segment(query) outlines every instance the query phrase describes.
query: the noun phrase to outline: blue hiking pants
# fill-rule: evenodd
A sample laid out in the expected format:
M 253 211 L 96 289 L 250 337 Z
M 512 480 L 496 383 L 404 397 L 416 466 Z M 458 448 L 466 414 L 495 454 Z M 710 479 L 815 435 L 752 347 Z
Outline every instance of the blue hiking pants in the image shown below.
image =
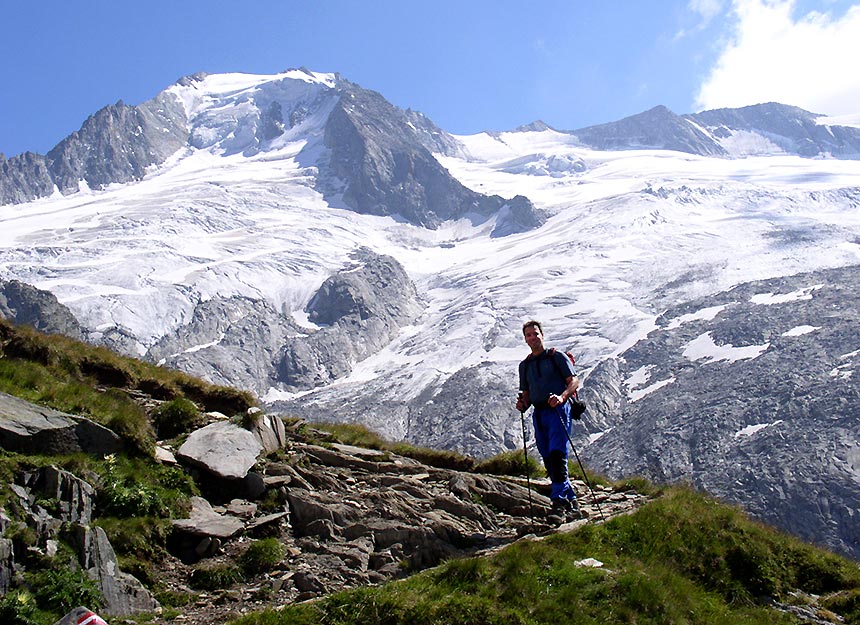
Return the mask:
M 535 407 L 532 415 L 537 448 L 543 460 L 551 481 L 551 499 L 560 499 L 575 500 L 576 496 L 568 475 L 568 437 L 572 424 L 569 405 L 567 403 L 553 408 L 549 407 L 541 408 Z

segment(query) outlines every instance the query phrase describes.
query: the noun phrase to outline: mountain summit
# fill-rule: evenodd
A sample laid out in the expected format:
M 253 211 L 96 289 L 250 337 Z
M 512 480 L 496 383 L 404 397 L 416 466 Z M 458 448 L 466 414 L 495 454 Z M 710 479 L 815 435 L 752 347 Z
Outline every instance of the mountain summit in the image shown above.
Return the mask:
M 767 103 L 735 109 L 710 110 L 695 114 L 677 115 L 664 106 L 658 106 L 648 111 L 617 121 L 576 130 L 570 132 L 590 147 L 603 150 L 632 149 L 664 149 L 706 156 L 743 157 L 754 155 L 794 154 L 806 157 L 828 156 L 852 159 L 860 158 L 860 129 L 819 122 L 823 117 L 796 107 L 773 103 Z
M 226 156 L 237 154 L 249 157 L 263 153 L 276 153 L 286 147 L 301 144 L 295 160 L 316 170 L 315 183 L 331 205 L 343 205 L 364 214 L 403 216 L 409 222 L 430 227 L 468 215 L 484 220 L 508 204 L 500 197 L 488 197 L 465 188 L 441 167 L 429 150 L 456 145 L 453 140 L 424 117 L 418 126 L 413 122 L 420 117 L 392 106 L 381 96 L 332 74 L 321 74 L 302 69 L 271 76 L 237 74 L 215 75 L 199 74 L 184 78 L 141 106 L 109 105 L 86 120 L 80 130 L 63 140 L 44 157 L 29 153 L 2 163 L 0 194 L 1 203 L 16 203 L 50 195 L 54 187 L 64 194 L 77 192 L 84 183 L 88 189 L 101 189 L 112 183 L 140 181 L 151 167 L 160 166 L 183 149 L 207 150 Z M 522 197 L 516 205 L 531 213 L 532 226 L 540 221 Z

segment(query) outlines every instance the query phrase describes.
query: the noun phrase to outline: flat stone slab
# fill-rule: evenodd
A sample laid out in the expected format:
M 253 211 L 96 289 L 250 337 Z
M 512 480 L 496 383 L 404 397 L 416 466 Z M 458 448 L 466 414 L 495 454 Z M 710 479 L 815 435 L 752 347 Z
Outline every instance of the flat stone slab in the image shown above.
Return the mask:
M 215 512 L 207 500 L 200 497 L 191 497 L 192 508 L 189 519 L 179 519 L 172 522 L 175 528 L 194 535 L 225 539 L 230 538 L 244 529 L 244 522 L 236 517 L 224 515 Z
M 243 479 L 254 465 L 264 446 L 253 433 L 235 424 L 228 422 L 215 422 L 193 432 L 177 452 L 177 458 L 203 468 L 220 477 L 231 479 Z

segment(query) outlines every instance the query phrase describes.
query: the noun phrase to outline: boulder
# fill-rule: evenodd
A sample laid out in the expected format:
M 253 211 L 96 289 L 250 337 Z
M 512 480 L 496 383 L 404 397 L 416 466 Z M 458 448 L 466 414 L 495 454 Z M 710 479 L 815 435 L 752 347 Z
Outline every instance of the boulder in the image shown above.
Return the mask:
M 188 519 L 173 520 L 173 527 L 177 530 L 198 536 L 224 539 L 232 537 L 244 529 L 244 523 L 237 517 L 220 514 L 214 510 L 207 500 L 200 497 L 191 497 L 192 510 Z
M 0 447 L 10 451 L 28 454 L 49 454 L 54 455 L 78 453 L 82 452 L 100 456 L 116 453 L 122 450 L 122 441 L 113 431 L 88 419 L 34 404 L 5 393 L 0 393 Z
M 238 480 L 244 478 L 255 463 L 259 454 L 264 449 L 263 445 L 255 434 L 235 424 L 228 422 L 216 422 L 192 432 L 176 454 L 178 459 L 202 468 L 219 477 Z
M 103 529 L 99 527 L 88 527 L 78 524 L 72 524 L 72 535 L 77 546 L 80 565 L 86 572 L 89 578 L 97 583 L 105 601 L 104 613 L 109 615 L 124 616 L 144 612 L 150 612 L 160 607 L 158 603 L 147 589 L 134 577 L 121 571 L 114 551 Z

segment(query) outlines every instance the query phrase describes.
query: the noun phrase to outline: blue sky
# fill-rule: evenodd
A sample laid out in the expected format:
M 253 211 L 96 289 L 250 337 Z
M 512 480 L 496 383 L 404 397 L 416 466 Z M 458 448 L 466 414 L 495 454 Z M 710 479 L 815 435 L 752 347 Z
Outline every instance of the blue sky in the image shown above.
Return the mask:
M 855 67 L 860 51 L 860 1 L 834 0 L 550 0 L 536 4 L 512 0 L 354 1 L 198 0 L 131 2 L 96 0 L 3 1 L 0 11 L 0 151 L 8 157 L 28 150 L 44 154 L 101 107 L 119 101 L 139 105 L 183 76 L 200 71 L 270 73 L 301 66 L 320 72 L 333 72 L 380 93 L 397 106 L 420 110 L 444 129 L 456 134 L 508 129 L 540 119 L 563 131 L 611 121 L 663 104 L 678 113 L 775 101 L 830 115 L 860 114 L 860 76 Z

